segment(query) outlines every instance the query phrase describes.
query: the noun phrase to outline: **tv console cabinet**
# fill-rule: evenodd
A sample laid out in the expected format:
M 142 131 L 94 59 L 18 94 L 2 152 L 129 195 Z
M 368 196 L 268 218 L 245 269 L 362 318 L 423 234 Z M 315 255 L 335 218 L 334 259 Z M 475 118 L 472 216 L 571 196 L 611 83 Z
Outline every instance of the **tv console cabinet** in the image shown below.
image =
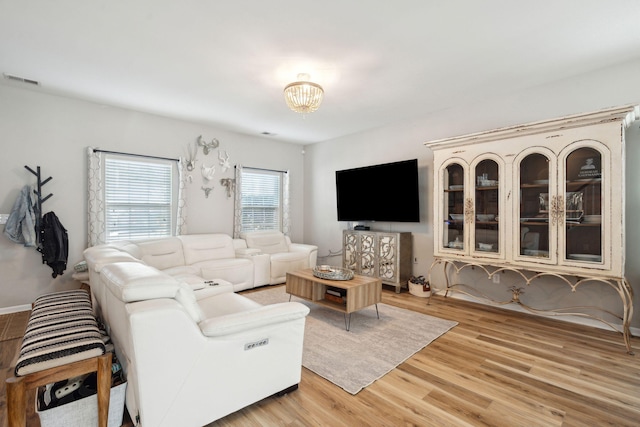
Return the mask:
M 353 270 L 357 274 L 364 276 L 380 278 L 383 284 L 394 286 L 396 293 L 400 293 L 402 286 L 407 283 L 412 273 L 412 236 L 410 232 L 386 232 L 363 230 L 343 230 L 343 267 Z

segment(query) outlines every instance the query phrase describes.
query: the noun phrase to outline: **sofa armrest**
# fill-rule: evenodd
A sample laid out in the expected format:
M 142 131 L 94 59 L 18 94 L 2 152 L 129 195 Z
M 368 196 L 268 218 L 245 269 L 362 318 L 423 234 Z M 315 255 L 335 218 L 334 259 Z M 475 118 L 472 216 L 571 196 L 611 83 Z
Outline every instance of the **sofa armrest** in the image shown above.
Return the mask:
M 318 247 L 314 245 L 303 244 L 297 243 L 291 243 L 289 246 L 289 250 L 292 252 L 305 252 L 310 253 L 314 251 L 317 251 Z
M 203 320 L 199 324 L 202 334 L 208 337 L 217 337 L 234 334 L 274 324 L 287 322 L 305 317 L 309 312 L 309 308 L 301 303 L 295 302 L 287 302 L 263 306 L 259 308 L 255 309 Z
M 318 247 L 314 245 L 303 244 L 297 243 L 293 243 L 289 245 L 289 247 L 291 252 L 303 252 L 308 254 L 308 259 L 309 267 L 311 268 L 315 267 L 317 263 L 317 259 Z

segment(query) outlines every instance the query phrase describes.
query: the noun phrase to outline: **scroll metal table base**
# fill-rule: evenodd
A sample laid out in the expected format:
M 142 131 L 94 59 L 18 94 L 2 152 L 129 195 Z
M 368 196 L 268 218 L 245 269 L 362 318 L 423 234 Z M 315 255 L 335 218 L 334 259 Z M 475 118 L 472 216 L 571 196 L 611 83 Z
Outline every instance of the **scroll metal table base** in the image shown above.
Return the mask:
M 574 275 L 549 272 L 534 272 L 524 269 L 508 266 L 488 264 L 440 258 L 436 258 L 429 269 L 429 282 L 433 284 L 431 277 L 432 271 L 438 265 L 442 263 L 445 281 L 445 298 L 451 292 L 455 291 L 476 299 L 482 299 L 497 305 L 503 305 L 514 303 L 535 314 L 550 316 L 572 316 L 587 317 L 603 323 L 613 330 L 622 334 L 624 343 L 628 354 L 632 355 L 630 325 L 633 314 L 633 291 L 630 284 L 625 278 L 587 277 L 579 277 Z M 476 269 L 482 270 L 490 280 L 494 275 L 504 272 L 513 272 L 522 278 L 524 286 L 529 287 L 534 281 L 543 277 L 555 277 L 568 286 L 575 293 L 579 287 L 587 282 L 598 283 L 608 286 L 615 290 L 622 302 L 623 311 L 621 316 L 608 310 L 594 306 L 578 306 L 553 309 L 537 309 L 523 303 L 520 299 L 520 295 L 524 292 L 524 288 L 513 286 L 509 289 L 512 294 L 510 300 L 498 301 L 482 293 L 470 285 L 462 284 L 452 284 L 450 275 L 459 273 L 465 269 Z M 579 311 L 582 310 L 593 310 L 613 317 L 621 321 L 621 327 L 595 315 Z M 468 288 L 475 293 L 467 292 L 462 288 Z

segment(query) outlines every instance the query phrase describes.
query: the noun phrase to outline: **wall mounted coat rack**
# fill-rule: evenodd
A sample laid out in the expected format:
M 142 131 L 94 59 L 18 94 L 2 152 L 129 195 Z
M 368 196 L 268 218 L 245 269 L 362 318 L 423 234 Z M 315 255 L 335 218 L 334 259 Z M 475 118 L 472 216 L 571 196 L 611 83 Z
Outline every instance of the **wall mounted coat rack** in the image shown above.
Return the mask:
M 42 187 L 52 179 L 52 177 L 49 177 L 43 180 L 42 181 L 40 165 L 39 167 L 38 165 L 35 172 L 31 167 L 25 165 L 26 169 L 36 176 L 37 180 L 37 186 L 34 192 L 37 196 L 35 217 L 36 217 L 35 222 L 36 234 L 38 243 L 41 243 L 41 233 L 40 233 L 42 221 L 42 204 L 51 197 L 54 195 L 51 193 L 46 196 L 42 197 Z

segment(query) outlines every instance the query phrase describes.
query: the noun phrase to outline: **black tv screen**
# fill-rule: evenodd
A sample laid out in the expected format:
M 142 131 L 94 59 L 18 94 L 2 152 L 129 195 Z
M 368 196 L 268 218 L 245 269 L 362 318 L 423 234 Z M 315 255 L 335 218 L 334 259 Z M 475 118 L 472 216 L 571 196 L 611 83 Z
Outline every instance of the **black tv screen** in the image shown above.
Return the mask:
M 352 169 L 336 171 L 337 215 L 339 221 L 378 221 L 401 222 L 420 222 L 419 206 L 418 171 L 417 159 L 409 160 Z

